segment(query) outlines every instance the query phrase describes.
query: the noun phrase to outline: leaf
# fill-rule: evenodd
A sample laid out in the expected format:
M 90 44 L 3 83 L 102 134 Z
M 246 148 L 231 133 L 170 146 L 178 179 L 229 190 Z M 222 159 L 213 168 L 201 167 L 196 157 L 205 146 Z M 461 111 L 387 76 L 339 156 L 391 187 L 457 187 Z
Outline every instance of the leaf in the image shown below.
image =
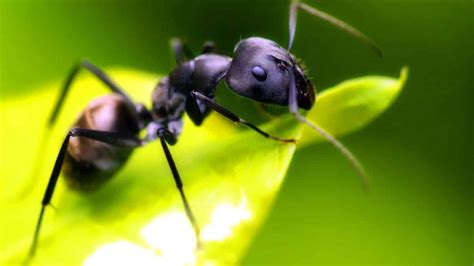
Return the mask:
M 351 133 L 360 129 L 367 125 L 384 112 L 395 100 L 403 88 L 408 76 L 408 68 L 404 67 L 401 71 L 400 79 L 396 79 L 382 76 L 367 76 L 346 81 L 324 91 L 318 95 L 316 104 L 313 108 L 306 116 L 330 133 L 336 136 L 342 136 Z M 309 128 L 304 128 L 303 137 L 299 142 L 300 146 L 323 140 L 321 136 L 316 134 Z
M 195 252 L 194 234 L 187 219 L 162 151 L 157 142 L 136 150 L 122 171 L 99 191 L 87 195 L 69 190 L 60 178 L 53 200 L 54 208 L 47 208 L 36 257 L 32 264 L 43 265 L 57 264 L 72 265 L 107 265 L 111 264 L 168 265 L 196 264 L 201 265 L 231 265 L 239 262 L 264 220 L 281 185 L 295 150 L 295 144 L 284 144 L 263 138 L 249 130 L 239 128 L 214 113 L 200 127 L 196 127 L 186 118 L 183 133 L 178 142 L 171 150 L 185 184 L 185 191 L 201 228 L 202 248 Z M 38 89 L 36 93 L 17 98 L 3 99 L 0 106 L 2 131 L 1 129 L 0 178 L 1 206 L 4 216 L 0 221 L 0 226 L 3 230 L 0 243 L 0 265 L 22 263 L 30 244 L 42 197 L 53 163 L 66 132 L 84 105 L 93 97 L 106 91 L 98 81 L 87 73 L 79 78 L 69 96 L 58 123 L 52 132 L 47 148 L 36 155 L 44 125 L 58 91 L 59 83 L 52 83 Z M 124 69 L 116 69 L 107 72 L 138 101 L 148 102 L 151 90 L 159 78 L 155 75 Z M 267 131 L 276 132 L 283 137 L 299 137 L 303 128 L 287 115 L 262 126 Z M 344 88 L 320 96 L 317 106 L 327 106 L 326 101 L 333 100 L 335 96 L 347 101 L 346 93 L 357 98 L 356 89 Z M 331 110 L 338 119 L 349 118 L 327 107 L 317 112 L 319 118 Z M 365 86 L 363 97 L 373 99 L 365 103 L 377 104 Z M 365 125 L 368 120 L 363 123 L 339 120 L 339 124 Z M 307 139 L 305 143 L 318 140 L 314 137 Z M 359 84 L 368 84 L 370 80 Z

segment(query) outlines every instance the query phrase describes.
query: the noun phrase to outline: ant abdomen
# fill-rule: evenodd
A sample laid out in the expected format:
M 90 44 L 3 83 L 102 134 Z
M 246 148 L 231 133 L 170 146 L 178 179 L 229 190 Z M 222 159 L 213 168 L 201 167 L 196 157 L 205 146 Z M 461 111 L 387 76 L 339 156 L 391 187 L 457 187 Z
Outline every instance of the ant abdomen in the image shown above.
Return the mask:
M 71 188 L 82 191 L 94 190 L 111 178 L 124 164 L 126 163 L 134 148 L 118 146 L 113 146 L 109 144 L 86 138 L 71 138 L 68 147 L 63 167 L 63 171 L 66 182 Z M 129 107 L 122 96 L 115 94 L 111 94 L 97 98 L 90 102 L 78 119 L 72 128 L 78 128 L 114 132 L 121 132 L 126 134 L 135 135 L 139 134 L 139 121 L 136 112 Z

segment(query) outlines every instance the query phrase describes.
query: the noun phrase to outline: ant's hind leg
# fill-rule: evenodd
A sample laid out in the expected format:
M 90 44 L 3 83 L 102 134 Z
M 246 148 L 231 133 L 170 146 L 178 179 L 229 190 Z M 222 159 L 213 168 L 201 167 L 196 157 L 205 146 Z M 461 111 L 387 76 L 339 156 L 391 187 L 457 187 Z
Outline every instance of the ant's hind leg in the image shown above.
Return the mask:
M 80 62 L 74 65 L 69 74 L 64 82 L 62 87 L 61 92 L 57 100 L 53 110 L 49 117 L 47 122 L 46 129 L 40 138 L 40 143 L 34 158 L 35 158 L 33 167 L 29 176 L 31 180 L 34 174 L 38 172 L 41 168 L 42 157 L 41 153 L 47 145 L 50 137 L 51 131 L 49 130 L 54 124 L 63 105 L 67 95 L 75 78 L 81 69 L 84 68 L 89 71 L 93 74 L 107 86 L 112 92 L 120 95 L 124 98 L 128 105 L 135 109 L 135 105 L 128 95 L 117 85 L 102 71 L 87 60 L 81 60 Z M 24 188 L 20 194 L 26 193 L 28 189 Z
M 56 103 L 52 113 L 48 121 L 48 126 L 52 126 L 56 119 L 67 95 L 72 83 L 79 72 L 80 68 L 85 68 L 93 74 L 107 86 L 111 91 L 120 95 L 124 97 L 130 106 L 134 106 L 133 102 L 127 94 L 117 85 L 102 71 L 87 60 L 82 60 L 74 66 L 65 81 L 61 90 L 61 93 Z
M 199 99 L 203 103 L 220 114 L 234 122 L 244 125 L 255 131 L 261 135 L 267 138 L 286 143 L 294 143 L 297 141 L 294 139 L 286 139 L 274 136 L 271 135 L 263 131 L 256 126 L 237 116 L 230 111 L 225 108 L 206 96 L 196 91 L 192 91 L 191 94 L 195 100 Z
M 113 132 L 99 131 L 79 128 L 75 128 L 70 130 L 63 142 L 55 162 L 51 175 L 42 200 L 40 212 L 35 229 L 33 238 L 28 256 L 25 262 L 26 264 L 34 257 L 37 247 L 39 235 L 46 206 L 50 204 L 59 176 L 66 154 L 69 143 L 70 137 L 83 137 L 106 143 L 115 146 L 134 148 L 142 145 L 142 141 L 132 135 Z

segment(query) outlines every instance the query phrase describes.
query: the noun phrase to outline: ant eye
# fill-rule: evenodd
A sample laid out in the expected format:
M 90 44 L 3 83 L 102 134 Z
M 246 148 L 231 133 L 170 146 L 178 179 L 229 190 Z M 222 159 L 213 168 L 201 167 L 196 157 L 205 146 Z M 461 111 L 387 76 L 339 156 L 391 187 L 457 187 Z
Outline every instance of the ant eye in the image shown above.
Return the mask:
M 262 67 L 258 66 L 254 66 L 252 69 L 252 73 L 255 78 L 260 81 L 265 81 L 267 77 L 267 73 L 266 72 Z

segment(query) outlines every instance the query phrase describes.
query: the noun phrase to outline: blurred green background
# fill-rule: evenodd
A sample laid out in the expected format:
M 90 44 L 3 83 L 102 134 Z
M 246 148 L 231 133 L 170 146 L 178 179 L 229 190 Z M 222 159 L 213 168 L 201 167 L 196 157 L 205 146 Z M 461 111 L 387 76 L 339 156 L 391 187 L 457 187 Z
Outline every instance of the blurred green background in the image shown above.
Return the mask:
M 289 265 L 302 264 L 446 265 L 469 265 L 473 263 L 472 179 L 473 49 L 473 0 L 357 0 L 305 1 L 350 23 L 376 40 L 383 49 L 384 58 L 380 59 L 360 43 L 336 29 L 305 14 L 300 13 L 293 52 L 305 62 L 317 87 L 326 88 L 348 78 L 370 74 L 397 76 L 402 65 L 410 66 L 410 76 L 405 90 L 392 108 L 366 129 L 343 139 L 365 165 L 372 178 L 372 192 L 364 193 L 354 172 L 343 158 L 330 145 L 314 145 L 297 151 L 280 195 L 268 220 L 243 261 L 244 265 L 271 264 Z M 85 56 L 101 67 L 124 66 L 161 73 L 167 73 L 174 65 L 168 46 L 169 39 L 174 36 L 183 37 L 196 52 L 205 40 L 213 39 L 223 53 L 229 55 L 238 39 L 253 36 L 268 37 L 286 46 L 288 1 L 253 0 L 237 1 L 199 0 L 191 1 L 24 1 L 0 0 L 0 96 L 4 99 L 15 95 L 31 93 L 31 88 L 50 80 L 63 78 L 74 62 Z M 253 106 L 222 88 L 217 92 L 222 102 L 250 120 L 261 120 L 258 114 L 242 106 Z

